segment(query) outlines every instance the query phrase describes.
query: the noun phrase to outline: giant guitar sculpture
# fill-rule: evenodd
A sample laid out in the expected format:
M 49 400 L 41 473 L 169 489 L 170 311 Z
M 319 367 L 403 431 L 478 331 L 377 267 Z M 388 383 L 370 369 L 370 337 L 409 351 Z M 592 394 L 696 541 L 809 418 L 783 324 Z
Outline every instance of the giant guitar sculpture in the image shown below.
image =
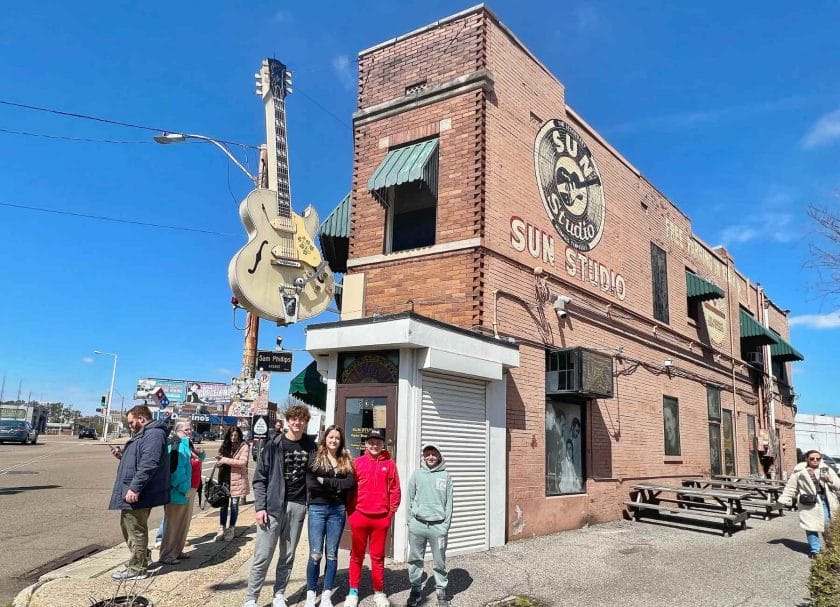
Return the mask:
M 313 241 L 320 222 L 315 209 L 310 205 L 301 216 L 293 212 L 291 205 L 285 111 L 285 96 L 291 92 L 291 75 L 284 64 L 274 59 L 266 59 L 257 77 L 257 93 L 264 99 L 266 118 L 269 187 L 254 189 L 240 205 L 239 214 L 248 233 L 248 242 L 230 261 L 228 273 L 230 287 L 242 306 L 258 316 L 282 324 L 288 324 L 317 315 L 327 308 L 334 293 L 334 277 Z

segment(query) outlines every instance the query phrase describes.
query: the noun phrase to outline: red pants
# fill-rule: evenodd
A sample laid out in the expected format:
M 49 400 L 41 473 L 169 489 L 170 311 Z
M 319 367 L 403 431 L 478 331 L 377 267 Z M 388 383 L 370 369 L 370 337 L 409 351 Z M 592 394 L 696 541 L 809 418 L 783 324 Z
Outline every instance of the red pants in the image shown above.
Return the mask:
M 352 544 L 350 557 L 349 578 L 349 588 L 358 588 L 365 554 L 369 543 L 373 592 L 382 592 L 384 584 L 384 570 L 385 544 L 392 517 L 385 515 L 378 517 L 372 517 L 355 510 L 348 518 L 351 528 Z

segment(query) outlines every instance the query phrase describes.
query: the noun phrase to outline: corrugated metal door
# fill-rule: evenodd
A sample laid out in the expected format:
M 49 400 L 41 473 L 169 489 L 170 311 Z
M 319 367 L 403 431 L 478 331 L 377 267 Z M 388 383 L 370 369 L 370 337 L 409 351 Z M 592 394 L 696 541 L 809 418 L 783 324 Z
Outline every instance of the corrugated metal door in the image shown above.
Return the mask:
M 447 555 L 488 550 L 488 505 L 487 494 L 488 472 L 488 424 L 486 416 L 486 403 L 485 386 L 484 382 L 433 374 L 423 374 L 422 389 L 421 442 L 434 442 L 439 445 L 445 457 L 446 465 L 454 484 L 453 517 L 448 539 Z

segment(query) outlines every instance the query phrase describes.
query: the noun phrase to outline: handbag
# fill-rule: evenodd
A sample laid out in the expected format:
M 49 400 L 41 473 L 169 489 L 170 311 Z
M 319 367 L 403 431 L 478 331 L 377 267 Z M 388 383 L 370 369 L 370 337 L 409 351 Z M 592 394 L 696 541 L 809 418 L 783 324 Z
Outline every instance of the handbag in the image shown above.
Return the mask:
M 230 490 L 227 485 L 219 483 L 214 477 L 218 466 L 215 464 L 210 476 L 204 485 L 204 492 L 205 500 L 212 508 L 218 508 L 226 504 L 230 496 Z
M 799 501 L 800 505 L 811 506 L 817 503 L 818 499 L 816 495 L 804 494 L 800 494 Z

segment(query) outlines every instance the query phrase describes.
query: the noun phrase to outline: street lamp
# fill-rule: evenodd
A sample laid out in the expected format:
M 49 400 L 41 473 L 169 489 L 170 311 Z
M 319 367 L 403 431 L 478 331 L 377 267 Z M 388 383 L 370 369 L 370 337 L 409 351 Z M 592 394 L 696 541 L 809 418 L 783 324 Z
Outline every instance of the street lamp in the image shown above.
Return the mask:
M 118 355 L 115 353 L 111 353 L 95 350 L 93 354 L 100 355 L 114 356 L 114 361 L 111 382 L 108 397 L 103 433 L 103 442 L 107 441 L 108 426 L 109 422 L 111 405 L 112 401 L 117 363 Z
M 154 137 L 154 141 L 160 144 L 167 144 L 184 142 L 188 139 L 195 139 L 211 143 L 217 147 L 253 182 L 255 186 L 258 186 L 258 179 L 245 168 L 228 149 L 226 146 L 217 140 L 203 135 L 195 134 L 173 133 L 164 132 Z

